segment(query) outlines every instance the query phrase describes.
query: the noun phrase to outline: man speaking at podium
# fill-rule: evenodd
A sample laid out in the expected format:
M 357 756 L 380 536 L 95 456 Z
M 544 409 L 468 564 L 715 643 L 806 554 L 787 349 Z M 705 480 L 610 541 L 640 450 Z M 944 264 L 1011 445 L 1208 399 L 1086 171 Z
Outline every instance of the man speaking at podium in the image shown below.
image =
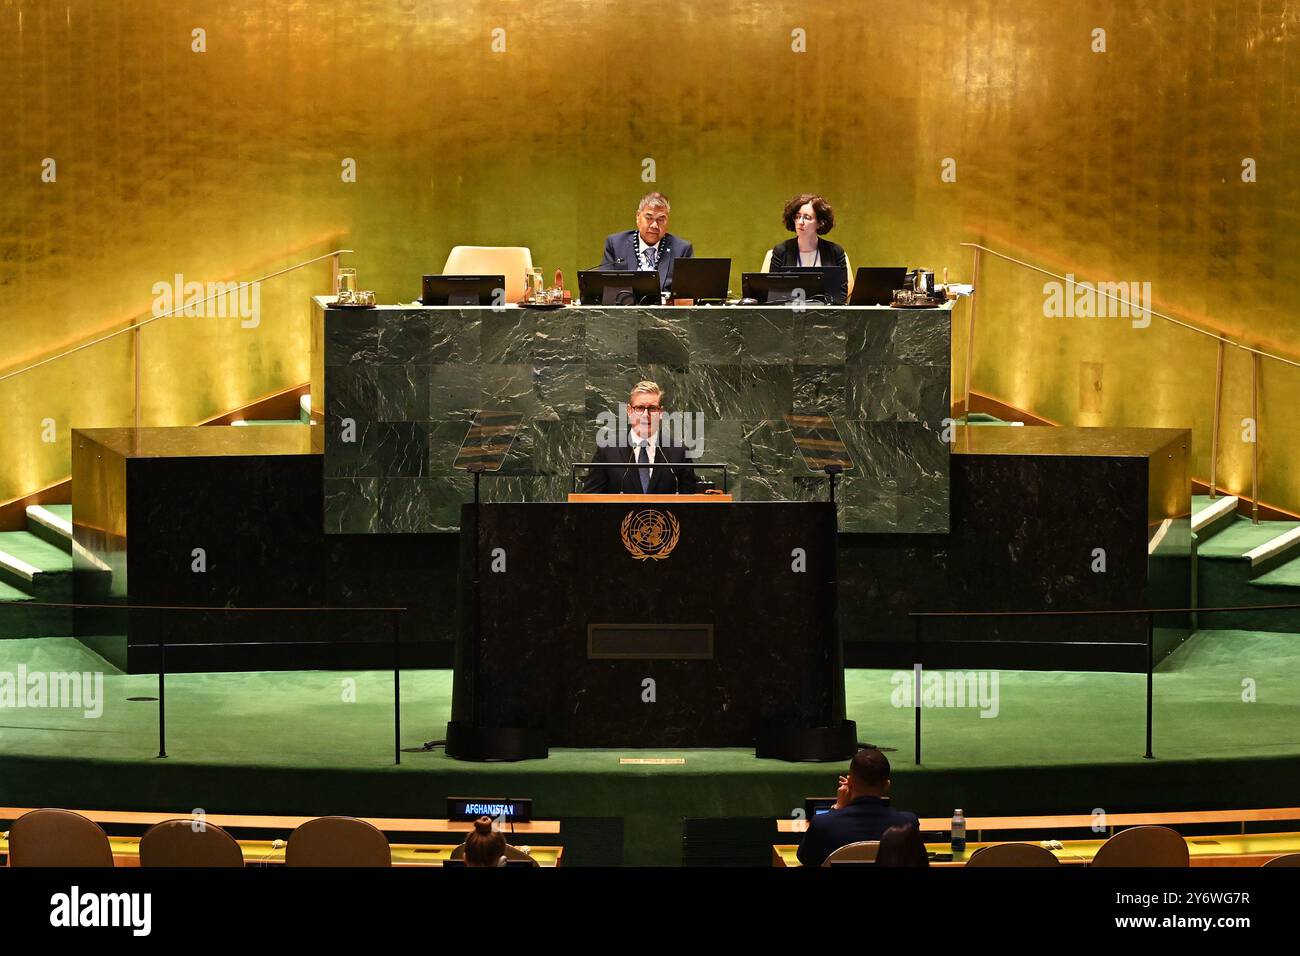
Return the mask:
M 668 468 L 636 468 L 637 464 L 645 464 L 685 462 L 685 449 L 676 435 L 667 445 L 660 442 L 659 425 L 664 411 L 660 386 L 650 381 L 641 381 L 632 388 L 627 407 L 628 428 L 603 429 L 593 462 L 626 463 L 629 467 L 602 467 L 590 469 L 583 488 L 584 493 L 611 494 L 697 494 L 705 491 L 692 468 L 687 466 Z

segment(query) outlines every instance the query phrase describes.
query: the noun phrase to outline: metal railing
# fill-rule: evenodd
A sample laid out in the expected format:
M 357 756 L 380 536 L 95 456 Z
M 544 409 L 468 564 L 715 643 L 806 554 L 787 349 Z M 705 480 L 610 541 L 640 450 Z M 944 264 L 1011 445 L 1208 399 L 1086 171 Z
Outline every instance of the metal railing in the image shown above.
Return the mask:
M 1205 328 L 1151 308 L 1149 304 L 1143 311 L 1165 322 L 1216 342 L 1216 364 L 1209 482 L 1210 498 L 1218 498 L 1217 467 L 1220 436 L 1219 422 L 1222 403 L 1224 354 L 1227 347 L 1238 349 L 1251 355 L 1251 419 L 1254 423 L 1251 463 L 1252 522 L 1259 522 L 1259 449 L 1261 434 L 1258 417 L 1261 359 L 1267 359 L 1295 368 L 1300 368 L 1300 361 L 1236 341 L 1220 331 Z M 969 416 L 979 277 L 981 253 L 987 253 L 999 259 L 1058 280 L 1067 285 L 1079 283 L 1076 276 L 1067 277 L 977 243 L 962 241 L 961 246 L 973 249 L 972 283 L 975 288 L 970 303 L 964 374 L 964 415 Z M 1098 296 L 1126 305 L 1131 303 L 1097 286 L 1094 290 Z
M 76 610 L 98 610 L 116 612 L 156 612 L 162 614 L 178 612 L 196 612 L 206 614 L 287 614 L 304 615 L 323 614 L 379 615 L 389 617 L 391 624 L 391 653 L 393 681 L 393 711 L 394 763 L 401 764 L 401 694 L 400 690 L 401 658 L 400 650 L 401 616 L 408 611 L 408 607 L 262 607 L 175 605 L 146 605 L 140 604 L 24 601 L 12 603 L 0 603 L 0 613 L 7 608 L 15 612 L 28 608 L 42 608 Z M 348 639 L 329 641 L 169 641 L 158 638 L 128 645 L 138 649 L 156 649 L 158 654 L 157 687 L 158 758 L 167 758 L 166 709 L 167 648 L 236 648 L 265 647 L 274 648 L 316 646 L 337 647 L 349 645 L 379 646 L 379 642 Z M 207 670 L 198 673 L 212 673 Z
M 1145 759 L 1153 759 L 1154 652 L 1156 615 L 1194 615 L 1223 612 L 1260 611 L 1300 611 L 1300 603 L 1287 603 L 1191 608 L 1104 609 L 1080 610 L 1013 610 L 931 611 L 909 612 L 914 624 L 913 654 L 915 681 L 913 692 L 915 764 L 921 764 L 922 720 L 921 676 L 924 671 L 924 651 L 926 646 L 971 647 L 1003 646 L 1046 647 L 1063 648 L 1067 647 L 1144 648 L 1146 657 L 1145 676 Z M 952 639 L 925 640 L 922 630 L 923 621 L 930 619 L 1085 617 L 1147 617 L 1146 638 L 1144 642 L 1122 641 L 1064 641 Z M 1188 633 L 1184 641 L 1200 632 L 1189 625 L 1185 629 Z
M 232 295 L 238 296 L 250 287 L 327 260 L 331 262 L 331 294 L 337 281 L 339 256 L 355 252 L 351 249 L 338 249 L 253 279 L 237 283 L 221 283 L 221 289 L 201 299 L 195 298 L 176 304 L 174 308 L 161 313 L 141 312 L 129 319 L 124 327 L 94 337 L 35 361 L 0 374 L 0 384 L 123 336 L 130 335 L 132 346 L 132 372 L 134 392 L 133 409 L 133 426 L 139 429 L 143 424 L 143 351 L 142 330 L 155 322 L 205 305 L 209 302 Z M 249 396 L 250 401 L 258 396 Z

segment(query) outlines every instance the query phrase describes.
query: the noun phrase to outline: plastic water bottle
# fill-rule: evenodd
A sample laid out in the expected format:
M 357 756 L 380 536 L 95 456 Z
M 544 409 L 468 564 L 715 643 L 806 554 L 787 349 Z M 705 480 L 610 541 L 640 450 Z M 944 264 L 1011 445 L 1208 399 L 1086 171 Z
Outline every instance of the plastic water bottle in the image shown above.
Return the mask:
M 954 812 L 951 824 L 951 849 L 953 853 L 960 853 L 965 851 L 966 843 L 966 824 L 962 809 L 958 808 Z

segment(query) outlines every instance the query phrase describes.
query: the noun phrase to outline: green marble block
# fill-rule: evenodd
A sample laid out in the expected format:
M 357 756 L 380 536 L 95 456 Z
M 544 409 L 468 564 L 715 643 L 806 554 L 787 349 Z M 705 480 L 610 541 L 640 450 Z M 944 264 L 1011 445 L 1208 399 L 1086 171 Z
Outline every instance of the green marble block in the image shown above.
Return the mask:
M 904 310 L 884 308 L 696 307 L 692 308 L 586 307 L 550 311 L 456 307 L 383 307 L 367 310 L 325 309 L 325 529 L 333 533 L 455 532 L 461 503 L 472 498 L 472 480 L 451 465 L 476 409 L 521 412 L 524 423 L 500 473 L 482 478 L 482 494 L 489 501 L 560 501 L 572 488 L 570 463 L 592 460 L 598 415 L 617 412 L 634 382 L 651 378 L 663 387 L 668 411 L 696 413 L 702 429 L 698 461 L 727 462 L 729 490 L 740 500 L 804 500 L 826 496 L 826 477 L 806 467 L 783 416 L 789 412 L 831 415 L 854 462 L 839 483 L 840 529 L 851 532 L 947 533 L 949 526 L 949 444 L 943 440 L 950 413 L 950 309 Z M 721 475 L 702 471 L 720 486 Z

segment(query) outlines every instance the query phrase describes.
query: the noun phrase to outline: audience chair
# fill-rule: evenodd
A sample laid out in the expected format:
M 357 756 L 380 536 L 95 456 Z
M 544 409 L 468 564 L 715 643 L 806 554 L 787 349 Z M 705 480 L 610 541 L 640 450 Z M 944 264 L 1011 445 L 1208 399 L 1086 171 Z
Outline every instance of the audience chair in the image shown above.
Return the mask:
M 833 863 L 875 863 L 880 841 L 862 841 L 849 844 L 836 850 L 828 856 L 822 866 L 829 866 Z
M 1092 862 L 1091 866 L 1116 867 L 1189 867 L 1189 853 L 1187 845 L 1182 836 L 1171 828 L 1159 826 L 1139 826 L 1116 833 L 1099 848 Z
M 297 827 L 289 837 L 285 861 L 287 866 L 328 867 L 390 867 L 392 863 L 390 847 L 384 833 L 365 821 L 350 817 L 330 816 L 311 820 Z
M 516 303 L 525 295 L 524 273 L 532 269 L 531 250 L 527 247 L 477 246 L 456 246 L 451 251 L 442 271 L 444 275 L 503 275 L 505 279 L 506 303 Z M 549 289 L 554 276 L 543 276 Z
M 1007 843 L 992 845 L 980 848 L 967 860 L 966 866 L 1007 867 L 1051 867 L 1060 865 L 1058 858 L 1048 850 L 1039 845 L 1027 843 Z
M 141 839 L 139 850 L 141 867 L 242 867 L 244 863 L 242 850 L 234 838 L 221 828 L 198 819 L 186 818 L 160 822 L 151 827 Z
M 75 812 L 59 809 L 37 809 L 27 813 L 12 824 L 9 836 L 9 864 L 13 867 L 114 867 L 114 862 L 108 836 L 98 824 Z

